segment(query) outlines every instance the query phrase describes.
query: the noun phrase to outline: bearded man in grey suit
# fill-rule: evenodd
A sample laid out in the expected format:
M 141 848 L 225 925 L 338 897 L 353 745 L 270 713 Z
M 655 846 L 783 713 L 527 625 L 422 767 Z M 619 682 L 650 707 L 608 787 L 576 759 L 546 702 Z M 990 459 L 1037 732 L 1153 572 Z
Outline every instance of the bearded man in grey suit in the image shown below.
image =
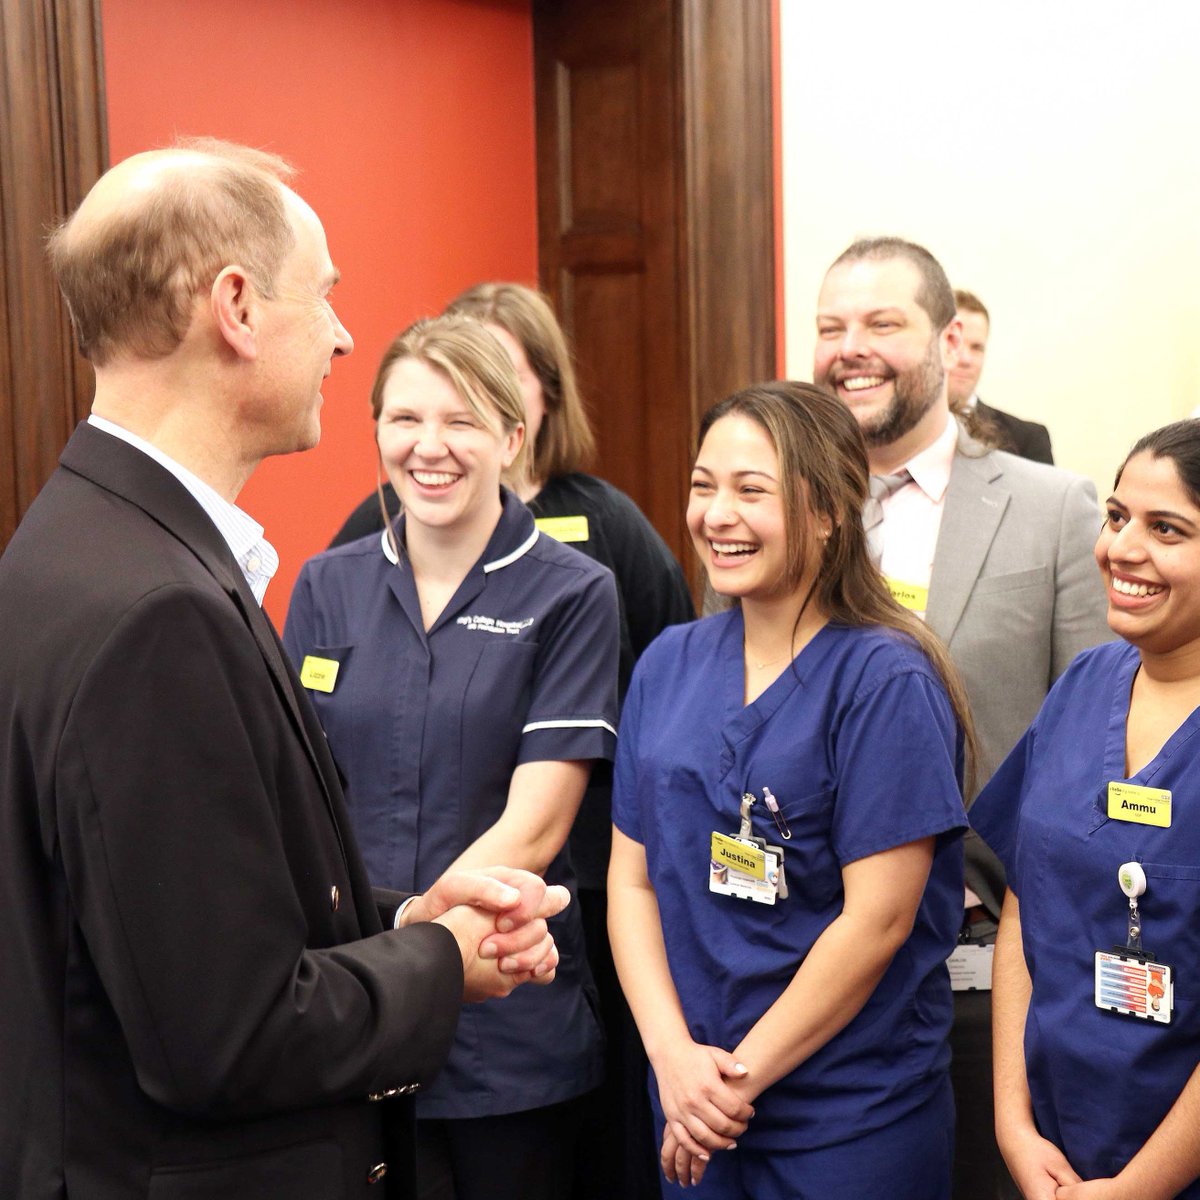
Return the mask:
M 855 242 L 829 268 L 819 295 L 814 380 L 837 394 L 855 414 L 868 444 L 872 497 L 863 513 L 869 541 L 896 598 L 923 618 L 945 641 L 969 693 L 979 741 L 978 786 L 985 782 L 1032 720 L 1052 683 L 1078 652 L 1109 637 L 1104 592 L 1091 553 L 1101 523 L 1094 487 L 1083 478 L 985 446 L 969 438 L 950 413 L 946 373 L 957 363 L 963 333 L 953 292 L 941 266 L 926 249 L 894 237 Z M 989 954 L 963 952 L 962 968 L 984 974 L 961 978 L 976 990 L 956 990 L 953 1072 L 959 1118 L 955 1198 L 1016 1195 L 994 1142 L 992 1123 Z M 1004 877 L 998 862 L 976 837 L 968 840 L 963 937 L 981 946 L 993 940 Z

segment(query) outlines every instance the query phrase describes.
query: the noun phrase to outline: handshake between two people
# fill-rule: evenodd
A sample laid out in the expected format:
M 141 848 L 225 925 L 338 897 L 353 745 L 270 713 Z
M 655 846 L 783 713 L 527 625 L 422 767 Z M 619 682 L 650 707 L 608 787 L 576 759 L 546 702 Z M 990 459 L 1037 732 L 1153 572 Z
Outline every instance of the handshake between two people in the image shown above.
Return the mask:
M 425 892 L 406 905 L 400 920 L 401 927 L 429 920 L 447 927 L 457 940 L 463 958 L 464 976 L 463 1001 L 472 1002 L 506 996 L 522 983 L 548 984 L 553 981 L 560 956 L 546 922 L 570 904 L 570 894 L 562 885 L 547 885 L 541 877 L 522 869 L 498 866 L 479 869 L 447 871 Z

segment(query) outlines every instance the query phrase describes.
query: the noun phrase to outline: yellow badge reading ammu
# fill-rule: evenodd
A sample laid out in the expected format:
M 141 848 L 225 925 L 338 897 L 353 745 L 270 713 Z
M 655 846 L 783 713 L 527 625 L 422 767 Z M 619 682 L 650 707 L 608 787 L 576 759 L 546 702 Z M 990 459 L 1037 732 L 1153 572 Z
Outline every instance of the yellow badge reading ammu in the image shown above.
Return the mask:
M 1107 816 L 1112 819 L 1165 828 L 1171 827 L 1171 803 L 1172 793 L 1168 790 L 1152 788 L 1113 781 L 1109 783 L 1107 798 Z
M 886 581 L 893 598 L 902 606 L 910 611 L 923 612 L 927 609 L 929 588 L 903 582 L 889 577 Z
M 539 531 L 561 542 L 568 543 L 589 541 L 590 535 L 588 519 L 585 514 L 575 516 L 545 517 L 536 519 L 535 524 Z
M 766 856 L 764 850 L 752 845 L 748 845 L 736 838 L 714 831 L 711 838 L 711 858 L 713 862 L 722 864 L 751 877 L 762 880 L 766 878 Z
M 300 675 L 301 682 L 307 689 L 328 693 L 333 692 L 340 665 L 339 661 L 308 655 L 303 660 Z

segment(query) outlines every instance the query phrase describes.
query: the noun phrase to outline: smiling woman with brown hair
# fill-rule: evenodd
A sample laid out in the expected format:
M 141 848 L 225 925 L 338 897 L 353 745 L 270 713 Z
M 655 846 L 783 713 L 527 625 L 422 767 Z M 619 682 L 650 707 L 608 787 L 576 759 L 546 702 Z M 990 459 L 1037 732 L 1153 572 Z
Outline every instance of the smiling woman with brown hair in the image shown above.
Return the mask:
M 781 1200 L 797 1196 L 947 1200 L 955 1123 L 947 1067 L 951 996 L 944 962 L 954 945 L 961 917 L 963 809 L 958 778 L 969 721 L 961 686 L 932 634 L 894 601 L 869 558 L 860 513 L 867 490 L 867 451 L 856 420 L 842 403 L 808 384 L 774 383 L 747 389 L 718 404 L 702 421 L 686 521 L 713 590 L 735 603 L 727 612 L 664 633 L 640 660 L 623 715 L 616 771 L 609 921 L 617 965 L 650 1057 L 666 1196 L 687 1185 L 720 1200 Z

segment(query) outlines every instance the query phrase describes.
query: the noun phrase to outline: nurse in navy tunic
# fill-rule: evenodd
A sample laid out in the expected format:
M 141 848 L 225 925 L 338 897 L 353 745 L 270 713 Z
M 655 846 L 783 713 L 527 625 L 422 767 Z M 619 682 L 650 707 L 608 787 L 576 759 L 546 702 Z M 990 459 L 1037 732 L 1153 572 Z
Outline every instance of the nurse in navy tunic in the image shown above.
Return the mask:
M 1006 865 L 1008 885 L 996 944 L 993 985 L 997 1138 L 1014 1179 L 1030 1200 L 1163 1200 L 1200 1195 L 1200 507 L 1200 420 L 1170 425 L 1140 439 L 1119 471 L 1095 553 L 1108 590 L 1110 626 L 1121 639 L 1082 653 L 1058 680 L 1033 724 L 977 800 L 970 819 Z M 1127 874 L 1135 898 L 1142 955 L 1129 954 L 1131 906 L 1118 874 Z M 1130 986 L 1116 996 L 1104 980 L 1116 969 Z
M 537 531 L 529 511 L 501 483 L 502 474 L 518 468 L 524 429 L 519 383 L 504 349 L 478 322 L 466 317 L 444 317 L 415 324 L 394 342 L 383 358 L 372 396 L 380 458 L 404 508 L 387 530 L 319 555 L 304 566 L 294 593 L 284 638 L 319 713 L 346 785 L 347 801 L 373 884 L 420 892 L 447 870 L 508 862 L 574 887 L 565 843 L 595 760 L 611 759 L 616 741 L 617 600 L 610 571 Z M 579 1098 L 601 1082 L 601 1037 L 575 907 L 553 922 L 561 960 L 553 983 L 463 1011 L 448 1064 L 432 1087 L 417 1098 L 420 1195 L 465 1200 L 556 1200 L 566 1194 L 573 1150 L 582 1133 Z
M 616 770 L 609 924 L 618 970 L 650 1056 L 667 1196 L 686 1185 L 719 1200 L 782 1200 L 786 1198 L 933 1200 L 949 1198 L 954 1122 L 948 1072 L 951 993 L 945 964 L 961 923 L 963 810 L 958 773 L 969 720 L 961 684 L 933 635 L 895 602 L 869 559 L 860 515 L 868 479 L 865 447 L 855 419 L 840 402 L 807 384 L 775 383 L 748 389 L 718 404 L 703 420 L 686 521 L 713 588 L 734 605 L 718 615 L 664 632 L 638 663 L 623 715 Z

